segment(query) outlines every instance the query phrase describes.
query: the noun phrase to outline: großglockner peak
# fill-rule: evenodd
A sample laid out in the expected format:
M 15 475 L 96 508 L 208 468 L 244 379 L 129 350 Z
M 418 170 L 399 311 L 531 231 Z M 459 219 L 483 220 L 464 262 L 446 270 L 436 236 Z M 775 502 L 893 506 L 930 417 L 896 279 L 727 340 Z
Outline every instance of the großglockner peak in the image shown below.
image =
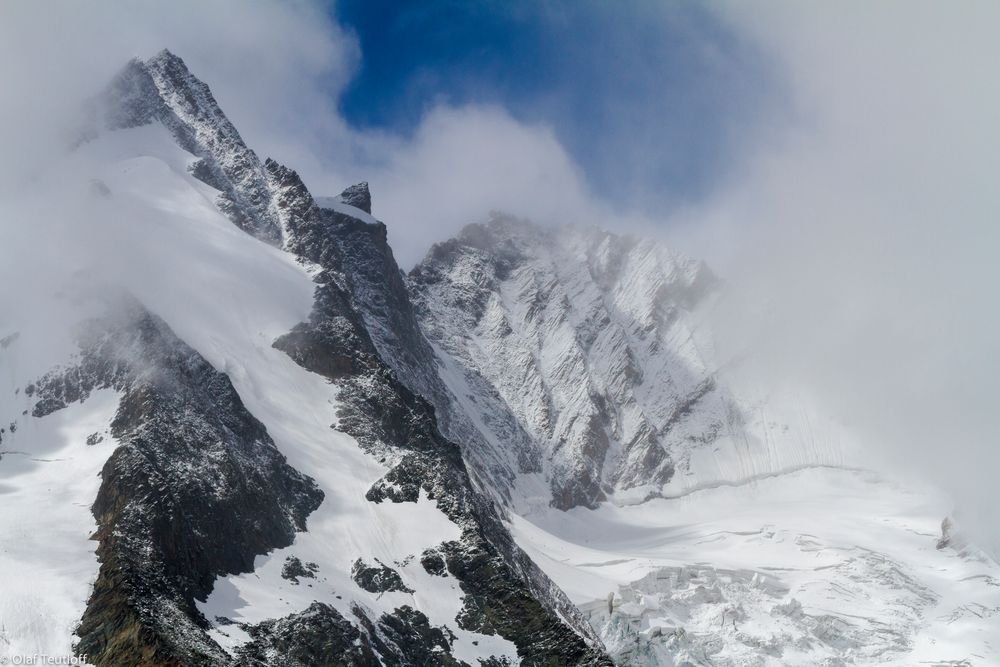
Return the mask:
M 174 55 L 165 50 L 147 61 L 132 60 L 97 100 L 97 126 L 68 160 L 85 156 L 86 182 L 96 183 L 94 226 L 128 221 L 129 256 L 117 260 L 138 273 L 111 288 L 76 277 L 74 306 L 62 313 L 66 344 L 36 356 L 29 348 L 45 338 L 23 321 L 4 351 L 6 389 L 0 409 L 7 424 L 3 442 L 27 451 L 56 448 L 64 457 L 25 460 L 7 479 L 26 482 L 9 500 L 10 518 L 41 502 L 37 496 L 66 462 L 86 456 L 99 485 L 74 487 L 73 505 L 93 513 L 46 512 L 40 528 L 47 534 L 80 533 L 78 564 L 94 563 L 86 577 L 63 577 L 59 551 L 35 561 L 30 575 L 19 552 L 5 556 L 8 607 L 0 604 L 12 651 L 62 654 L 72 650 L 95 665 L 542 664 L 611 665 L 595 632 L 565 596 L 513 541 L 495 502 L 474 484 L 457 443 L 445 437 L 423 392 L 438 385 L 432 352 L 419 329 L 382 223 L 371 218 L 366 188 L 354 188 L 350 201 L 315 200 L 296 172 L 249 150 L 206 86 Z M 8 617 L 13 608 L 35 609 L 52 624 Z M 33 590 L 20 583 L 36 577 L 60 590 Z M 36 367 L 14 362 L 21 357 L 42 359 Z M 51 604 L 59 599 L 74 601 L 55 612 Z M 167 282 L 148 281 L 159 272 Z
M 402 274 L 364 182 L 331 197 L 314 196 L 294 170 L 249 149 L 208 88 L 167 51 L 129 63 L 97 99 L 92 129 L 65 161 L 81 185 L 53 180 L 44 197 L 81 192 L 79 225 L 128 249 L 83 257 L 37 305 L 45 317 L 0 313 L 0 474 L 3 480 L 0 563 L 0 649 L 16 655 L 78 655 L 95 665 L 692 665 L 991 664 L 1000 661 L 995 640 L 1000 567 L 940 521 L 951 508 L 933 489 L 912 488 L 874 466 L 851 432 L 795 388 L 762 388 L 716 350 L 711 313 L 726 291 L 705 265 L 659 243 L 590 228 L 541 226 L 501 214 L 436 245 L 409 275 Z
M 163 124 L 182 148 L 200 159 L 192 167 L 192 173 L 219 191 L 218 206 L 240 228 L 257 237 L 272 243 L 282 242 L 282 228 L 279 212 L 275 207 L 267 172 L 257 155 L 247 147 L 239 133 L 219 107 L 207 85 L 191 74 L 182 59 L 166 49 L 147 60 L 132 59 L 112 82 L 99 102 L 104 124 L 110 129 L 138 127 L 156 121 Z

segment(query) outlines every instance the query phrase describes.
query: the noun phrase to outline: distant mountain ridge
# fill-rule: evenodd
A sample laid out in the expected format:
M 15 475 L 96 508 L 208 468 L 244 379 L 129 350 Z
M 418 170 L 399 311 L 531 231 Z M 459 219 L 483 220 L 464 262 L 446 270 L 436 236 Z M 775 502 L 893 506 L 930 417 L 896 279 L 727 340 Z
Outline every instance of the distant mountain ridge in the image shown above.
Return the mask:
M 499 434 L 522 431 L 530 435 L 524 451 L 509 452 L 512 467 L 516 457 L 529 463 L 522 472 L 542 471 L 551 486 L 555 507 L 593 506 L 619 491 L 645 486 L 655 490 L 671 479 L 687 448 L 707 445 L 734 426 L 736 410 L 692 339 L 695 323 L 690 314 L 717 282 L 705 264 L 678 256 L 662 245 L 619 236 L 599 230 L 568 227 L 545 229 L 524 221 L 496 215 L 488 224 L 467 226 L 456 239 L 436 245 L 408 276 L 424 329 L 438 348 L 465 370 L 465 376 L 454 380 L 453 393 L 470 395 L 488 415 L 483 434 L 499 450 L 510 446 Z

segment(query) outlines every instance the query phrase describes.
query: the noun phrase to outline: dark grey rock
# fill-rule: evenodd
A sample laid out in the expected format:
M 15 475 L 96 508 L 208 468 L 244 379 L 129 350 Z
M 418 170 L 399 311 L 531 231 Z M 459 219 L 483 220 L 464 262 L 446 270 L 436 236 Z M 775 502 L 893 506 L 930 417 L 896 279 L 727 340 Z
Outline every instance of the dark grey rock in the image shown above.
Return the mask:
M 371 593 L 398 592 L 413 593 L 414 591 L 406 586 L 397 572 L 376 559 L 376 565 L 369 565 L 359 558 L 355 562 L 352 568 L 352 579 L 363 589 Z
M 369 214 L 372 212 L 371 205 L 371 196 L 367 182 L 361 182 L 345 189 L 339 196 L 341 202 L 359 209 Z
M 297 584 L 299 583 L 299 578 L 309 578 L 314 579 L 318 570 L 318 564 L 311 562 L 304 563 L 300 559 L 294 556 L 289 556 L 283 565 L 281 575 L 285 579 Z
M 352 623 L 331 606 L 316 602 L 303 611 L 277 620 L 270 620 L 244 628 L 253 639 L 239 649 L 236 664 L 247 667 L 378 667 L 380 662 L 371 648 L 367 637 Z
M 34 415 L 40 418 L 73 402 L 85 400 L 94 389 L 113 388 L 123 395 L 110 430 L 119 443 L 102 470 L 102 484 L 92 509 L 97 522 L 99 574 L 77 633 L 81 639 L 75 649 L 96 665 L 146 664 L 148 658 L 159 664 L 219 665 L 228 659 L 204 630 L 205 621 L 193 602 L 206 597 L 218 575 L 252 571 L 255 556 L 290 544 L 296 531 L 304 529 L 306 516 L 319 505 L 324 496 L 311 480 L 289 467 L 258 420 L 248 413 L 228 378 L 172 333 L 164 322 L 127 298 L 102 320 L 90 322 L 80 334 L 78 364 L 49 374 L 34 384 Z
M 442 553 L 436 549 L 427 549 L 421 555 L 420 562 L 424 569 L 430 574 L 437 576 L 447 576 L 447 567 L 445 559 Z
M 104 126 L 110 129 L 137 127 L 158 121 L 168 129 L 181 147 L 200 158 L 192 168 L 192 174 L 221 192 L 216 204 L 241 229 L 272 244 L 282 241 L 281 224 L 272 205 L 272 194 L 263 165 L 255 153 L 247 147 L 236 129 L 222 112 L 207 85 L 192 75 L 181 58 L 165 50 L 147 61 L 132 60 L 113 80 L 99 102 Z

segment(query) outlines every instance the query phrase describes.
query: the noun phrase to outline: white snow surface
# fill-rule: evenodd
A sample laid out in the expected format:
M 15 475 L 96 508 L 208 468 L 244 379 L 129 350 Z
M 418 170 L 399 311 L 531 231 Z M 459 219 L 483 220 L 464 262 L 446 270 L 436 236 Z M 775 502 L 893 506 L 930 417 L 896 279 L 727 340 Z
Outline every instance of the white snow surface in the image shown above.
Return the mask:
M 424 612 L 434 626 L 446 625 L 456 636 L 453 653 L 467 660 L 491 654 L 516 658 L 516 648 L 504 639 L 459 630 L 455 618 L 463 603 L 456 579 L 430 576 L 418 562 L 422 550 L 459 537 L 459 529 L 425 497 L 416 504 L 372 504 L 363 495 L 388 469 L 364 454 L 354 439 L 334 429 L 337 387 L 298 366 L 271 343 L 309 315 L 315 290 L 308 271 L 289 254 L 256 239 L 235 227 L 213 204 L 217 192 L 187 173 L 193 156 L 178 148 L 163 126 L 157 124 L 109 133 L 79 149 L 50 180 L 79 192 L 78 221 L 96 248 L 113 242 L 65 280 L 67 289 L 81 276 L 98 289 L 107 285 L 124 286 L 217 369 L 228 374 L 248 410 L 262 421 L 291 465 L 314 479 L 327 496 L 291 547 L 258 557 L 252 574 L 221 578 L 202 608 L 210 620 L 220 615 L 242 622 L 254 622 L 304 610 L 315 600 L 331 603 L 349 618 L 352 601 L 379 614 L 406 604 Z M 5 509 L 0 514 L 0 639 L 9 651 L 66 656 L 96 573 L 95 543 L 87 538 L 97 528 L 89 508 L 98 491 L 100 467 L 114 446 L 108 439 L 93 448 L 82 444 L 89 432 L 104 430 L 116 406 L 115 396 L 102 393 L 83 403 L 41 419 L 20 415 L 18 432 L 1 445 L 29 452 L 0 458 Z M 67 358 L 41 358 L 31 367 L 15 374 L 18 341 L 0 353 L 5 378 L 2 418 L 28 408 L 31 402 L 13 390 L 70 358 L 69 338 L 61 344 Z M 396 569 L 413 593 L 370 594 L 350 580 L 350 567 L 358 557 L 373 565 L 375 558 Z M 281 578 L 281 567 L 289 554 L 319 565 L 315 580 L 301 579 L 299 585 Z M 211 632 L 228 649 L 248 638 L 228 624 Z M 2 335 L 25 328 L 15 315 L 3 321 Z M 69 330 L 83 315 L 65 312 L 60 330 Z M 29 516 L 35 538 L 27 537 Z
M 101 468 L 116 446 L 107 429 L 117 407 L 118 397 L 114 391 L 96 391 L 86 403 L 74 405 L 41 421 L 18 415 L 16 432 L 9 433 L 10 420 L 3 421 L 7 429 L 0 449 L 0 592 L 0 656 L 71 656 L 73 637 L 99 569 L 92 537 L 98 526 L 89 509 L 98 492 Z M 11 400 L 9 393 L 2 405 L 6 419 L 12 407 L 30 405 L 29 399 Z M 93 434 L 99 434 L 101 442 L 89 446 L 85 441 Z M 5 353 L 17 353 L 13 345 Z
M 370 214 L 363 210 L 354 206 L 344 203 L 339 196 L 317 196 L 314 198 L 317 205 L 321 208 L 329 209 L 370 224 L 377 224 L 379 221 Z
M 932 490 L 910 488 L 873 473 L 830 469 L 810 469 L 745 484 L 707 489 L 674 500 L 655 499 L 638 506 L 620 507 L 607 503 L 594 510 L 578 508 L 565 513 L 549 509 L 513 519 L 515 539 L 589 617 L 611 653 L 621 665 L 807 666 L 812 665 L 1000 665 L 1000 566 L 974 549 L 935 548 L 949 503 Z

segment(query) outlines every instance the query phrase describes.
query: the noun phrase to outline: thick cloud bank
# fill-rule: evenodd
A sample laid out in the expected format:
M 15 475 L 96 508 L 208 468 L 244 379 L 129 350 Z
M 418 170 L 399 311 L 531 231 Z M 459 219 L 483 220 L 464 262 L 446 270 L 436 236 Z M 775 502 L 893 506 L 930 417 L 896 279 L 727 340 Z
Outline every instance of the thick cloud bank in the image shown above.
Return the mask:
M 1000 6 L 987 2 L 954 4 L 896 3 L 777 4 L 724 7 L 722 14 L 773 51 L 795 96 L 796 121 L 791 127 L 763 129 L 774 134 L 770 147 L 750 157 L 744 176 L 686 215 L 683 225 L 695 247 L 719 264 L 735 292 L 722 316 L 731 341 L 755 353 L 759 372 L 812 387 L 830 409 L 864 433 L 874 449 L 888 451 L 897 465 L 919 472 L 949 488 L 959 504 L 959 519 L 1000 544 L 1000 516 L 995 475 L 1000 466 L 1000 430 L 995 417 L 1000 388 L 1000 313 L 997 308 L 1000 190 L 995 183 L 1000 167 L 1000 83 L 993 70 L 1000 57 Z

